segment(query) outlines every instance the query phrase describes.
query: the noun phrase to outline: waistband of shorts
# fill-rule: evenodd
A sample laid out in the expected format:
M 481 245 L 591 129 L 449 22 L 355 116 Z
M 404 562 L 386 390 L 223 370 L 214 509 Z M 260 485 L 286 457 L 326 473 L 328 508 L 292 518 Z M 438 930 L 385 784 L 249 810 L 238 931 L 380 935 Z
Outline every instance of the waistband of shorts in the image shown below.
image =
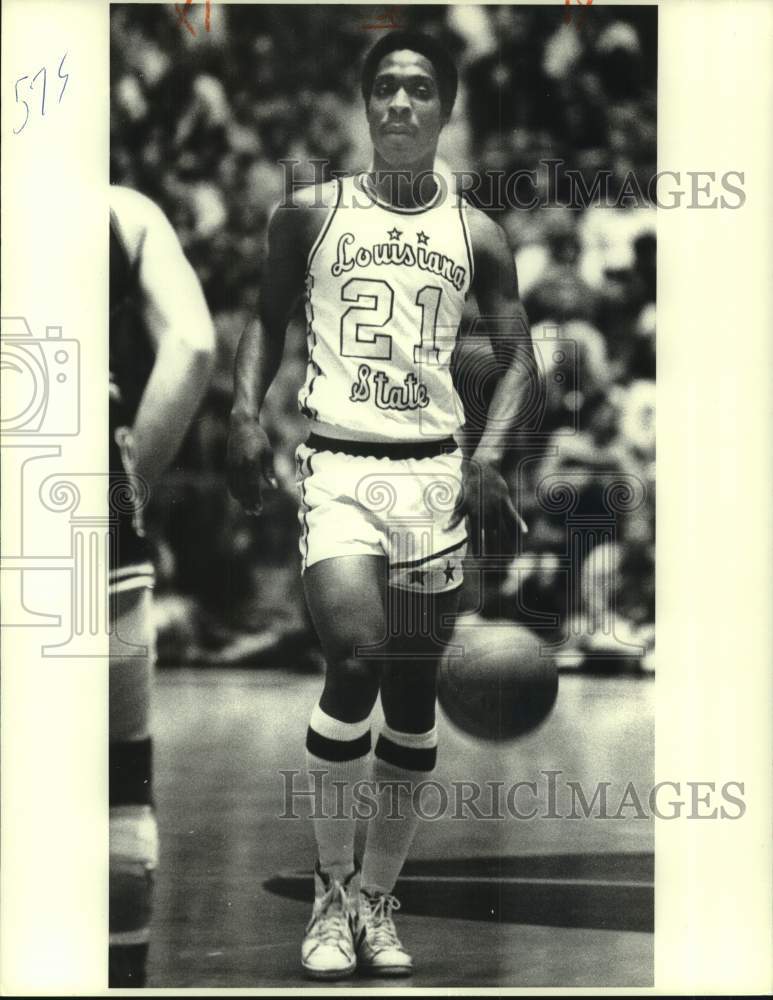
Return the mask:
M 383 442 L 379 441 L 341 440 L 322 436 L 312 432 L 306 441 L 306 445 L 314 450 L 335 452 L 357 457 L 388 458 L 397 460 L 406 459 L 422 459 L 450 453 L 458 450 L 459 446 L 452 436 L 436 440 Z

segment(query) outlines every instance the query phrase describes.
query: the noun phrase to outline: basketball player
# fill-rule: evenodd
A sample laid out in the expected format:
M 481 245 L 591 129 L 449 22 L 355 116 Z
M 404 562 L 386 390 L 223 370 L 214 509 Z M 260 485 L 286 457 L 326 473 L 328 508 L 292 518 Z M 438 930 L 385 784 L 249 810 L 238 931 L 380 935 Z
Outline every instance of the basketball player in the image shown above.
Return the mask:
M 306 741 L 308 768 L 315 783 L 322 775 L 322 814 L 313 818 L 318 853 L 313 911 L 302 946 L 302 966 L 312 978 L 338 978 L 358 970 L 377 975 L 409 975 L 413 961 L 397 936 L 392 915 L 400 905 L 392 892 L 419 823 L 410 794 L 435 766 L 437 747 L 435 716 L 437 668 L 456 613 L 467 541 L 465 513 L 517 516 L 499 468 L 506 436 L 525 392 L 524 365 L 511 365 L 503 374 L 490 407 L 488 421 L 474 454 L 464 459 L 454 437 L 461 424 L 449 366 L 449 330 L 455 338 L 466 297 L 474 293 L 481 314 L 495 317 L 533 358 L 511 255 L 501 228 L 432 178 L 439 135 L 453 108 L 457 87 L 457 71 L 447 52 L 431 37 L 398 30 L 380 38 L 365 60 L 361 83 L 374 150 L 372 172 L 296 192 L 293 202 L 279 207 L 271 218 L 257 324 L 245 332 L 238 351 L 229 450 L 229 487 L 250 513 L 260 513 L 262 484 L 275 485 L 270 442 L 260 423 L 260 408 L 281 361 L 287 320 L 304 288 L 309 344 L 308 374 L 298 400 L 311 425 L 311 435 L 297 450 L 304 588 L 328 665 L 322 695 L 311 716 Z M 370 777 L 375 783 L 378 813 L 369 821 L 361 871 L 354 858 L 353 785 Z M 386 723 L 376 742 L 372 772 L 370 718 L 379 691 Z M 347 794 L 345 809 L 337 808 L 336 784 Z
M 153 876 L 157 855 L 157 830 L 153 807 L 149 711 L 154 652 L 150 597 L 154 574 L 142 521 L 142 509 L 155 482 L 174 457 L 208 384 L 214 349 L 214 330 L 202 290 L 165 215 L 149 199 L 127 188 L 113 186 L 110 193 L 110 478 L 111 552 L 109 585 L 111 616 L 109 694 L 110 910 L 109 987 L 144 986 Z

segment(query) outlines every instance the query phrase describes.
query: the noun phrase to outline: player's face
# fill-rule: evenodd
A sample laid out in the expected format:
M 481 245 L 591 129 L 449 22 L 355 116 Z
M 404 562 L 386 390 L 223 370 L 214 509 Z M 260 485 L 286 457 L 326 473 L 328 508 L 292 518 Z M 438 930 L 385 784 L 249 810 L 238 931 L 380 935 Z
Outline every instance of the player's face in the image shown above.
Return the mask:
M 387 163 L 393 166 L 405 166 L 421 161 L 434 154 L 444 119 L 434 67 L 426 57 L 409 50 L 401 50 L 388 54 L 380 63 L 375 76 L 367 111 L 371 138 L 375 148 Z

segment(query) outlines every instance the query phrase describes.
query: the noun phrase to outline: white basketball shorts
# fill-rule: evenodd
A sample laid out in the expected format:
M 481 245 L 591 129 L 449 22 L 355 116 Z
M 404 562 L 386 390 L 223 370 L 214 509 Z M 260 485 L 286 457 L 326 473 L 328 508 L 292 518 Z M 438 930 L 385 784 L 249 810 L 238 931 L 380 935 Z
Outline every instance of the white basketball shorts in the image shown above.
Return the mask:
M 439 593 L 460 587 L 463 577 L 462 560 L 466 552 L 467 534 L 465 518 L 453 530 L 447 526 L 461 489 L 461 450 L 419 458 L 393 458 L 358 455 L 301 444 L 296 451 L 297 481 L 300 494 L 300 547 L 303 570 L 324 559 L 355 555 L 379 555 L 388 560 L 390 586 L 422 593 Z

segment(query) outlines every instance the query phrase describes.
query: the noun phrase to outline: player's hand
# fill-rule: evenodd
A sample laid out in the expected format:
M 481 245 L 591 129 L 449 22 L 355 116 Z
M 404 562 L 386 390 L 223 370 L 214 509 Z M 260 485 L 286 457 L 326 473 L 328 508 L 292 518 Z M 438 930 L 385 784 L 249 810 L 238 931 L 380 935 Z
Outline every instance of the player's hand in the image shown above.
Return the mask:
M 518 533 L 528 533 L 528 528 L 515 507 L 509 493 L 508 486 L 498 467 L 494 463 L 472 459 L 463 459 L 462 468 L 462 489 L 449 523 L 449 528 L 455 528 L 468 514 L 471 518 L 473 531 L 477 534 L 477 525 L 487 529 L 487 534 L 497 536 L 502 528 L 507 536 L 513 537 Z M 496 550 L 500 548 L 494 539 Z
M 262 486 L 267 485 L 277 489 L 277 482 L 274 470 L 273 450 L 267 434 L 255 417 L 231 416 L 227 453 L 227 474 L 229 490 L 234 498 L 240 501 L 248 514 L 256 516 L 262 512 Z

